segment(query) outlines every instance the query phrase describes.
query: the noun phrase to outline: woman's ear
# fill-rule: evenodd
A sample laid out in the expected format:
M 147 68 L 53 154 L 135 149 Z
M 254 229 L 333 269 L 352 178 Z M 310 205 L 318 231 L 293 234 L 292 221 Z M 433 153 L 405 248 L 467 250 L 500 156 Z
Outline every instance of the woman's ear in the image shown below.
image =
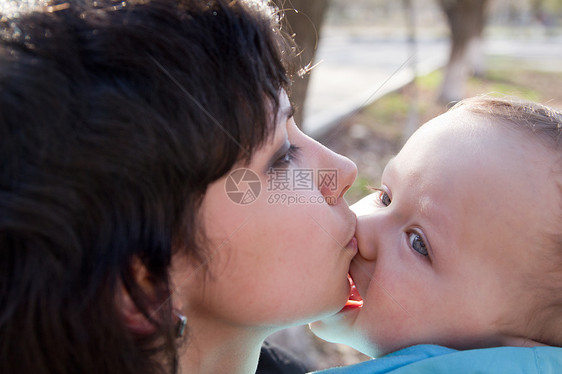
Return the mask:
M 116 301 L 117 307 L 121 314 L 125 325 L 133 334 L 144 335 L 153 334 L 156 330 L 155 324 L 151 323 L 144 313 L 139 310 L 125 286 L 122 283 L 117 290 Z M 155 300 L 155 287 L 151 280 L 150 274 L 144 265 L 138 258 L 134 258 L 131 263 L 131 273 L 135 282 L 141 289 L 142 293 L 148 296 L 149 300 Z

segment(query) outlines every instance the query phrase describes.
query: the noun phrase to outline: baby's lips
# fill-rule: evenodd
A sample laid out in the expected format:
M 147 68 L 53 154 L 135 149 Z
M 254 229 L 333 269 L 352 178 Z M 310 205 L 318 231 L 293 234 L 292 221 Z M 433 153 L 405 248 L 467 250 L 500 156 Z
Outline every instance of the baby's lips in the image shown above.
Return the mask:
M 361 300 L 362 301 L 351 300 L 347 300 L 345 307 L 358 308 L 362 307 L 363 305 L 363 301 Z
M 348 274 L 348 280 L 350 284 L 350 293 L 347 301 L 344 308 L 358 308 L 362 307 L 363 303 L 363 300 L 359 293 L 353 280 L 350 274 Z

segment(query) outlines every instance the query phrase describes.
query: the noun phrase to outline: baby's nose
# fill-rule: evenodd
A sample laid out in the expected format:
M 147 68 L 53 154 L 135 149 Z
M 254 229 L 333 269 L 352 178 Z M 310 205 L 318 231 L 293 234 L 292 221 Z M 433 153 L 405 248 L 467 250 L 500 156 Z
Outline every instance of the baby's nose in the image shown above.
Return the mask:
M 360 256 L 366 260 L 371 261 L 376 260 L 377 255 L 376 250 L 378 241 L 377 236 L 378 230 L 374 221 L 376 219 L 374 214 L 368 214 L 366 215 L 358 216 L 357 220 L 356 235 L 355 233 L 358 243 L 358 256 Z

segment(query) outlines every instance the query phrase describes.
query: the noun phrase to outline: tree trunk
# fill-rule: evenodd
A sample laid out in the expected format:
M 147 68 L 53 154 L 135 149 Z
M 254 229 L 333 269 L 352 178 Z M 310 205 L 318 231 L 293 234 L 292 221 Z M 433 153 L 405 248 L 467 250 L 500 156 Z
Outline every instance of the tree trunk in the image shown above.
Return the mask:
M 411 136 L 420 125 L 419 114 L 419 109 L 417 79 L 418 74 L 417 61 L 417 44 L 416 9 L 412 0 L 402 0 L 403 9 L 405 14 L 406 22 L 408 33 L 409 55 L 412 56 L 410 65 L 411 67 L 413 79 L 408 85 L 409 98 L 408 115 L 402 136 L 402 145 Z
M 473 74 L 482 74 L 484 69 L 482 53 L 482 34 L 485 23 L 485 8 L 488 0 L 439 0 L 439 3 L 447 18 L 451 33 L 451 48 L 449 57 L 449 61 L 445 69 L 444 77 L 440 94 L 440 101 L 447 103 L 458 101 L 464 97 L 465 87 L 468 77 Z
M 295 121 L 302 128 L 303 116 L 303 112 L 310 75 L 306 68 L 315 65 L 314 58 L 316 50 L 318 46 L 321 26 L 323 22 L 325 14 L 329 4 L 329 0 L 275 0 L 276 5 L 284 12 L 289 28 L 286 30 L 293 35 L 298 47 L 299 53 L 299 66 L 304 74 L 295 77 L 294 82 L 291 88 L 291 99 L 296 108 Z
M 532 0 L 531 2 L 531 6 L 534 18 L 543 25 L 546 23 L 546 15 L 547 13 L 544 8 L 544 0 Z

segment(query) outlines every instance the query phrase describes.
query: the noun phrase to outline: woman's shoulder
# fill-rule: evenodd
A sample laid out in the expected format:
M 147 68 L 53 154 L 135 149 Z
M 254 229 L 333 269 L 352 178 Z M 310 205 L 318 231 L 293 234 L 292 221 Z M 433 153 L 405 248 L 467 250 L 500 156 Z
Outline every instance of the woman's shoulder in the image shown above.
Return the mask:
M 351 366 L 331 369 L 318 373 L 327 374 L 382 374 L 445 373 L 495 373 L 499 372 L 541 374 L 559 373 L 562 366 L 562 348 L 545 346 L 541 347 L 501 347 L 458 351 L 453 349 L 434 345 L 417 345 L 390 354 L 382 357 Z
M 275 344 L 268 341 L 265 341 L 261 348 L 258 366 L 256 374 L 303 374 L 309 371 L 306 367 L 305 363 L 300 360 L 287 350 Z

